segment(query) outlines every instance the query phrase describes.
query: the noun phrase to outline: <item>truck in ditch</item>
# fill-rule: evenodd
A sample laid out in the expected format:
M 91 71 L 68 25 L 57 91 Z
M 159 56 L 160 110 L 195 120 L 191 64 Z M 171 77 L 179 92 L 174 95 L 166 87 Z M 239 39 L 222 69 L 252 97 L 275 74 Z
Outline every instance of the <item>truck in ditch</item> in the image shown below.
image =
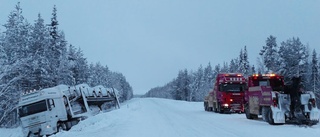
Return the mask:
M 248 90 L 245 91 L 245 113 L 247 119 L 256 119 L 260 115 L 262 115 L 262 119 L 272 125 L 277 124 L 293 123 L 298 124 L 302 124 L 313 125 L 319 122 L 319 110 L 316 105 L 316 101 L 315 94 L 310 91 L 303 91 L 300 85 L 300 77 L 293 77 L 290 85 L 284 85 L 284 77 L 279 75 L 273 74 L 255 74 L 248 77 Z
M 244 91 L 246 87 L 246 81 L 245 77 L 241 74 L 237 73 L 220 73 L 222 74 L 218 74 L 215 80 L 213 90 L 209 91 L 207 96 L 205 96 L 204 103 L 204 109 L 207 111 L 212 111 L 222 113 L 243 113 L 244 111 L 243 100 L 244 102 Z
M 91 109 L 90 105 L 95 105 L 101 108 L 101 105 L 106 102 L 114 102 L 115 106 L 119 108 L 119 104 L 116 92 L 114 91 L 107 91 L 107 89 L 102 89 L 101 86 L 98 89 L 89 87 L 88 85 L 83 84 L 76 86 L 71 87 L 64 85 L 60 85 L 55 87 L 39 90 L 27 92 L 22 95 L 18 104 L 17 111 L 22 125 L 23 131 L 25 136 L 37 136 L 50 135 L 60 131 L 61 130 L 69 130 L 73 125 L 77 124 L 80 120 L 84 119 L 89 116 L 94 114 L 93 110 Z

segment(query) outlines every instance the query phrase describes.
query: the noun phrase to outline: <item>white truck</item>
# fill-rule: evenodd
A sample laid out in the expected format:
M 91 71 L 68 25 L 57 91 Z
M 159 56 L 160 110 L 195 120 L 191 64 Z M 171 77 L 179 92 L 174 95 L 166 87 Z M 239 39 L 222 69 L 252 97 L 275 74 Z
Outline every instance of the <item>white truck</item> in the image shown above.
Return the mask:
M 65 85 L 61 85 L 54 87 L 26 93 L 23 94 L 20 99 L 17 110 L 22 124 L 24 135 L 31 136 L 38 135 L 36 136 L 50 135 L 60 131 L 61 130 L 69 130 L 73 125 L 77 124 L 81 120 L 92 114 L 89 104 L 97 105 L 101 110 L 101 105 L 106 102 L 114 102 L 115 106 L 119 108 L 119 102 L 116 94 L 114 90 L 111 92 L 101 86 L 100 85 L 98 89 L 94 88 L 90 88 L 88 85 L 83 84 L 71 87 Z M 99 92 L 99 96 L 94 93 Z

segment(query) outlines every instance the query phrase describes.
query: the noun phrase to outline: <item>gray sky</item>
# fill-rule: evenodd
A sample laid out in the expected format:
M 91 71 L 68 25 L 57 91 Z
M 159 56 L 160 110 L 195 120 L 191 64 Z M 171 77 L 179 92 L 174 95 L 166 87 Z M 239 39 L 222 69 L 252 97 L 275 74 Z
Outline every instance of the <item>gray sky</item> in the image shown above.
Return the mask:
M 255 65 L 258 54 L 270 34 L 277 37 L 278 45 L 289 38 L 299 37 L 303 44 L 309 44 L 310 50 L 315 49 L 320 54 L 320 0 L 310 0 L 306 1 L 298 0 L 268 0 L 264 1 L 250 0 L 230 0 L 226 1 L 208 0 L 92 0 L 56 0 L 52 1 L 36 0 L 21 0 L 21 5 L 24 17 L 32 24 L 37 17 L 40 12 L 46 23 L 50 22 L 53 5 L 57 5 L 59 28 L 65 32 L 68 43 L 81 48 L 89 62 L 99 62 L 103 65 L 108 65 L 110 70 L 123 73 L 133 88 L 135 94 L 144 93 L 155 86 L 161 86 L 175 78 L 180 69 L 196 70 L 202 63 L 205 67 L 209 61 L 213 66 L 219 63 L 228 62 L 232 59 L 238 57 L 241 48 L 247 46 L 250 63 Z M 0 25 L 5 24 L 8 16 L 18 1 L 14 0 L 0 0 Z M 1 32 L 5 29 L 0 27 Z

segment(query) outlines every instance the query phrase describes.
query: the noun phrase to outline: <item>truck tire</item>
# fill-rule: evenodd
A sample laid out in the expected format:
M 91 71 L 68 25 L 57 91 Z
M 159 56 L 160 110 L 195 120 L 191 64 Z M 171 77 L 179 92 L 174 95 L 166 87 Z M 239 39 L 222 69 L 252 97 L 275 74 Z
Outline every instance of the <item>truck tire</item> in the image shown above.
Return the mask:
M 217 104 L 215 102 L 213 105 L 213 112 L 218 113 L 217 106 Z
M 217 111 L 220 113 L 224 113 L 224 110 L 221 109 L 221 104 L 219 103 L 217 103 Z
M 218 113 L 218 112 L 217 108 L 213 107 L 213 112 Z
M 57 132 L 66 131 L 67 129 L 66 124 L 61 122 L 62 123 L 58 123 L 57 126 Z
M 266 111 L 265 109 L 266 113 L 265 111 L 266 114 L 266 118 L 265 116 L 266 122 L 267 122 L 271 125 L 275 125 L 273 117 L 272 111 L 270 107 L 265 107 Z
M 209 111 L 208 110 L 207 102 L 204 102 L 204 107 L 205 111 Z
M 267 122 L 269 123 L 268 112 L 267 113 L 268 109 L 269 108 L 270 110 L 270 107 L 266 107 L 262 107 L 261 114 L 262 112 L 262 119 Z
M 258 117 L 258 115 L 252 114 L 251 114 L 249 109 L 249 105 L 247 102 L 245 105 L 245 111 L 244 109 L 247 120 L 248 119 L 257 119 Z

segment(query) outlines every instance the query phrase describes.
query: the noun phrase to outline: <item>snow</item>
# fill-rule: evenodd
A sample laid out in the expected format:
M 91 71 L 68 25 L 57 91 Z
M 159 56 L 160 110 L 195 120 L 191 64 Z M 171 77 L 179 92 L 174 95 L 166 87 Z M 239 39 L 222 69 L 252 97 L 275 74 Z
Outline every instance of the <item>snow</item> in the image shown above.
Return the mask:
M 68 131 L 58 133 L 51 137 L 86 137 L 90 136 L 99 137 L 109 136 L 116 137 L 184 137 L 193 137 L 197 136 L 206 137 L 219 136 L 238 137 L 256 137 L 285 136 L 296 137 L 309 136 L 316 137 L 320 135 L 320 124 L 311 127 L 292 125 L 281 125 L 273 126 L 265 122 L 260 118 L 257 120 L 250 120 L 246 119 L 244 114 L 220 114 L 204 111 L 202 102 L 189 102 L 164 99 L 150 98 L 135 98 L 124 103 L 120 109 L 109 112 L 101 113 L 95 116 L 89 118 L 81 122 Z M 0 129 L 1 136 L 12 137 L 22 137 L 21 128 L 15 129 Z

